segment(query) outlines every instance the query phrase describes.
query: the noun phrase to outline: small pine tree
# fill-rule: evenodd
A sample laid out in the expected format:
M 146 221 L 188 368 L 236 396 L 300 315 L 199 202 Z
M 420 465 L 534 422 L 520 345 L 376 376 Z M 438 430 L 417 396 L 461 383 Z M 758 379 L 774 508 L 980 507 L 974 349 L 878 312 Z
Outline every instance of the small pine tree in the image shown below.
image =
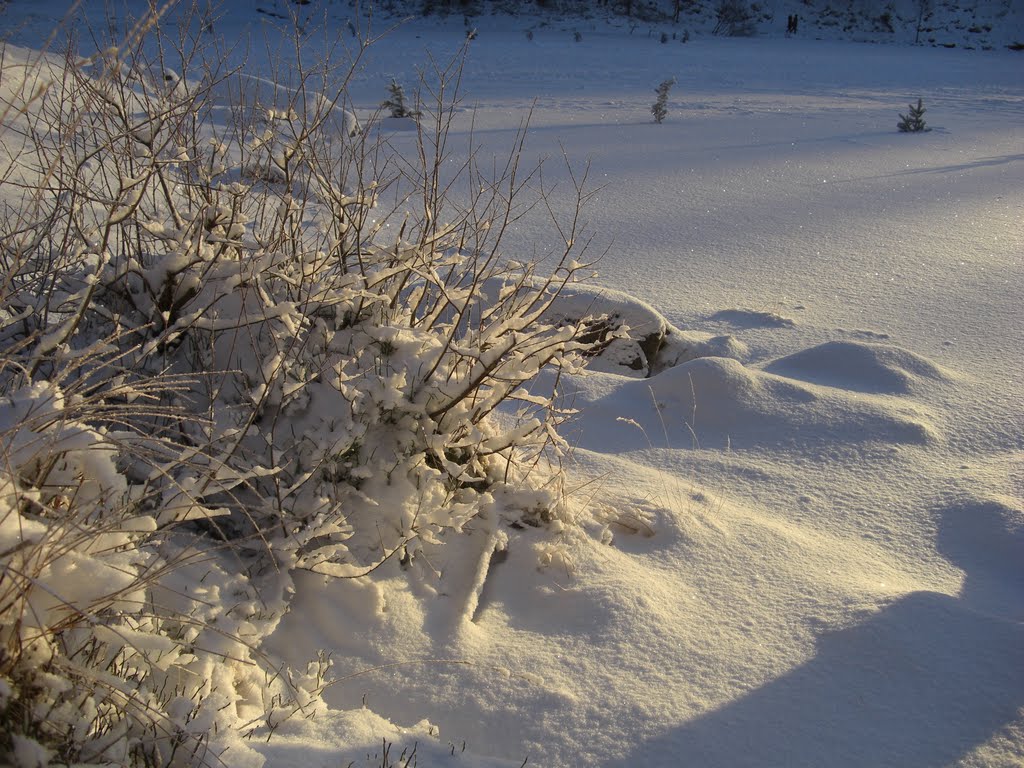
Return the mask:
M 421 111 L 410 109 L 407 104 L 404 90 L 398 80 L 392 79 L 388 87 L 390 97 L 381 104 L 381 108 L 389 110 L 392 118 L 410 118 L 415 119 L 421 117 Z
M 667 114 L 667 101 L 669 92 L 676 81 L 674 77 L 665 80 L 658 85 L 656 89 L 657 99 L 651 108 L 655 123 L 662 123 Z
M 923 106 L 921 97 L 919 98 L 916 107 L 912 102 L 909 106 L 909 115 L 900 114 L 900 120 L 897 127 L 902 132 L 921 132 L 929 130 L 926 126 L 923 116 L 926 110 Z

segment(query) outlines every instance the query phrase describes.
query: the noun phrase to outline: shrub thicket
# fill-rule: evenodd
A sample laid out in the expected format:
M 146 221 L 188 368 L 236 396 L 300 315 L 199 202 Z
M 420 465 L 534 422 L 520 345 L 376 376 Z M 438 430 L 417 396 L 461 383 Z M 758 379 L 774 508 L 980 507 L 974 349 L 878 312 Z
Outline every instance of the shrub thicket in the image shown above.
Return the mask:
M 743 37 L 755 35 L 756 30 L 753 11 L 745 0 L 718 0 L 715 9 L 717 22 L 712 34 L 722 34 L 737 37 Z
M 520 199 L 539 177 L 521 167 L 524 132 L 492 176 L 482 172 L 472 146 L 459 162 L 450 150 L 460 64 L 432 65 L 415 142 L 404 150 L 348 129 L 346 86 L 365 45 L 343 61 L 305 65 L 297 39 L 290 88 L 224 69 L 209 36 L 186 34 L 204 24 L 201 13 L 176 25 L 183 37 L 169 42 L 151 17 L 122 45 L 85 60 L 41 55 L 26 68 L 3 62 L 2 126 L 10 153 L 0 165 L 2 184 L 18 191 L 0 218 L 0 729 L 0 755 L 51 755 L 60 761 L 158 765 L 211 762 L 248 729 L 272 731 L 284 718 L 315 708 L 329 665 L 316 659 L 301 673 L 277 668 L 259 652 L 259 640 L 286 608 L 288 574 L 299 568 L 338 577 L 362 577 L 393 556 L 412 562 L 423 547 L 440 547 L 468 525 L 499 526 L 503 510 L 516 517 L 515 489 L 532 483 L 544 450 L 560 444 L 553 398 L 529 394 L 523 386 L 544 368 L 568 365 L 584 347 L 580 324 L 546 319 L 559 292 L 585 270 L 576 220 L 560 223 L 561 240 L 548 262 L 514 262 L 501 256 L 503 235 L 525 208 Z M 556 492 L 531 492 L 528 507 L 558 506 Z M 583 178 L 576 188 L 577 212 L 585 197 Z

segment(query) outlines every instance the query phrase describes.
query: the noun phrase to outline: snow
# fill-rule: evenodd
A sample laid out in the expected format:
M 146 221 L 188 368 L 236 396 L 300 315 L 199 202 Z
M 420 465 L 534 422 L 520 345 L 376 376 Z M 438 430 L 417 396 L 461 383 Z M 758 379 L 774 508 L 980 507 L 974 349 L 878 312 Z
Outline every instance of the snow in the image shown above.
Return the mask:
M 530 27 L 536 18 L 479 17 L 463 80 L 465 97 L 453 136 L 500 155 L 530 111 L 528 154 L 587 163 L 598 190 L 583 214 L 601 257 L 595 280 L 561 305 L 567 316 L 590 305 L 621 319 L 630 334 L 588 369 L 561 381 L 575 414 L 562 430 L 571 447 L 555 526 L 494 529 L 474 520 L 404 568 L 395 557 L 359 580 L 297 572 L 290 606 L 261 650 L 300 669 L 324 652 L 332 659 L 326 712 L 285 720 L 268 740 L 240 742 L 221 758 L 229 765 L 378 765 L 387 739 L 392 761 L 415 744 L 420 765 L 539 766 L 1007 766 L 1024 764 L 1024 225 L 1024 59 L 1020 53 L 765 37 L 658 42 L 659 28 L 590 21 Z M 466 35 L 460 19 L 410 21 L 370 48 L 346 102 L 365 127 L 392 77 L 409 84 L 429 52 L 445 60 Z M 525 261 L 554 243 L 542 215 L 518 220 L 505 252 Z M 567 168 L 551 160 L 544 176 L 556 214 L 572 213 Z M 897 114 L 920 95 L 932 132 L 909 136 L 896 131 Z M 222 28 L 262 34 L 269 25 L 240 4 L 225 8 Z M 649 118 L 657 83 L 676 76 L 663 125 Z M 19 740 L 20 764 L 45 764 L 43 747 Z M 638 347 L 650 332 L 667 333 L 657 360 Z M 247 65 L 259 78 L 266 63 L 252 53 Z

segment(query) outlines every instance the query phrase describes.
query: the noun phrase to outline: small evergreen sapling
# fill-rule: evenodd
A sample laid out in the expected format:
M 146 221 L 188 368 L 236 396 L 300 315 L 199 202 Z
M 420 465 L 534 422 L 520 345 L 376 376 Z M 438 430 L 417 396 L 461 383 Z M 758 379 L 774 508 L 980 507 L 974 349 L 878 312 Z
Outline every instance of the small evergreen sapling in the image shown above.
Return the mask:
M 926 126 L 923 116 L 926 110 L 923 106 L 921 97 L 915 106 L 912 102 L 909 106 L 909 115 L 900 114 L 900 120 L 898 123 L 898 129 L 902 132 L 921 132 L 930 130 Z
M 390 116 L 394 118 L 408 118 L 415 119 L 421 117 L 421 111 L 408 108 L 404 91 L 401 85 L 393 78 L 388 86 L 390 97 L 381 104 L 381 108 L 390 110 Z
M 674 77 L 662 81 L 656 89 L 657 98 L 656 102 L 652 105 L 651 110 L 655 122 L 659 124 L 662 123 L 667 114 L 667 101 L 669 92 L 676 81 Z

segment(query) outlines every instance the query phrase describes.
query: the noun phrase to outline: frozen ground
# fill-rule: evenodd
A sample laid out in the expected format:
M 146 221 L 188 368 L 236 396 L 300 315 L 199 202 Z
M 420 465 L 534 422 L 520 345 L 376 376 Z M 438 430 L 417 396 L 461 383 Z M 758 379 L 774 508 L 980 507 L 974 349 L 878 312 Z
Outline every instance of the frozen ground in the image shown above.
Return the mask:
M 486 151 L 502 152 L 532 105 L 529 152 L 554 158 L 546 178 L 566 182 L 557 157 L 564 151 L 602 187 L 584 214 L 602 257 L 596 282 L 609 308 L 633 308 L 616 290 L 643 300 L 672 325 L 677 349 L 706 337 L 701 355 L 645 379 L 605 366 L 570 381 L 578 414 L 566 434 L 575 446 L 566 484 L 585 524 L 563 531 L 510 530 L 507 552 L 493 560 L 471 621 L 464 615 L 465 565 L 490 553 L 472 536 L 449 562 L 434 563 L 441 580 L 385 566 L 366 582 L 297 578 L 297 598 L 267 648 L 297 663 L 329 650 L 340 680 L 326 695 L 337 711 L 310 723 L 289 721 L 260 751 L 270 766 L 338 765 L 373 754 L 386 718 L 420 742 L 420 764 L 580 766 L 1011 766 L 1024 764 L 1024 207 L 1024 54 L 782 39 L 694 39 L 684 45 L 609 27 L 542 28 L 528 41 L 524 23 L 482 19 L 467 62 L 462 136 L 471 122 Z M 406 25 L 375 47 L 352 91 L 358 113 L 373 111 L 392 76 L 411 83 L 427 47 L 441 58 L 455 51 L 465 35 L 461 20 Z M 895 131 L 898 113 L 922 96 L 931 132 L 908 136 Z M 650 121 L 654 86 L 669 75 L 678 78 L 663 125 Z M 529 254 L 548 233 L 524 220 L 513 243 Z

